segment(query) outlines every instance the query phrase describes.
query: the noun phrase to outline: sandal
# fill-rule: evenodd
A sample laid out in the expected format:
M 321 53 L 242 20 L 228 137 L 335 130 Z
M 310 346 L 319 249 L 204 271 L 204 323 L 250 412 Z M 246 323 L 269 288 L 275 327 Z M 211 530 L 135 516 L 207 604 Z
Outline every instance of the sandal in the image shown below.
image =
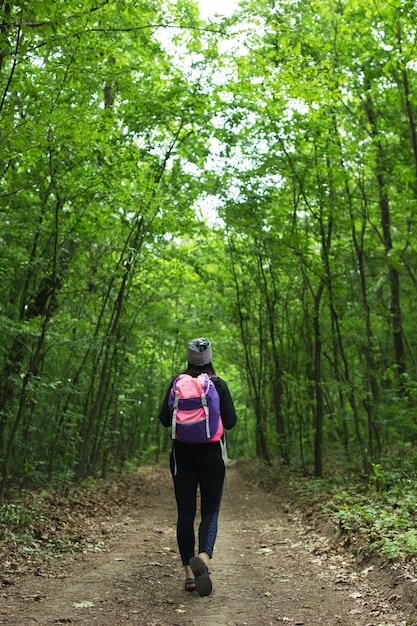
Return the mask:
M 186 592 L 192 592 L 196 590 L 195 578 L 189 578 L 185 580 L 185 585 L 184 587 Z
M 189 564 L 195 576 L 195 582 L 196 588 L 198 592 L 201 596 L 207 596 L 211 594 L 212 588 L 212 583 L 210 577 L 208 568 L 203 559 L 197 556 L 191 558 Z

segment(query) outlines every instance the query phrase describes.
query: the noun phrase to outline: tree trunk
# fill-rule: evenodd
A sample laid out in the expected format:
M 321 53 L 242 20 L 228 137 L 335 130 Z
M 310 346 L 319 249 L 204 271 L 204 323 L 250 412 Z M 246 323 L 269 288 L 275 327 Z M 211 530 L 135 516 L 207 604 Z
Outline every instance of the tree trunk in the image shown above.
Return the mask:
M 314 366 L 313 370 L 316 408 L 315 417 L 314 461 L 315 471 L 315 476 L 321 478 L 323 474 L 322 445 L 323 439 L 324 409 L 321 370 L 322 346 L 320 323 L 320 305 L 324 287 L 322 282 L 318 288 L 314 298 L 313 320 L 314 338 Z
M 263 326 L 261 316 L 261 310 L 259 309 L 258 321 L 259 351 L 255 363 L 250 347 L 252 338 L 249 334 L 247 330 L 244 318 L 243 305 L 244 299 L 242 295 L 240 283 L 236 271 L 233 245 L 229 239 L 229 248 L 231 256 L 231 268 L 235 286 L 238 321 L 245 356 L 246 370 L 246 374 L 248 382 L 249 392 L 254 410 L 255 418 L 255 433 L 256 455 L 265 462 L 270 463 L 270 459 L 267 442 L 266 431 L 267 431 L 266 414 L 262 397 L 265 393 L 265 387 L 263 383 L 264 365 L 264 353 Z
M 130 246 L 125 248 L 130 250 L 128 258 L 123 264 L 120 260 L 119 267 L 124 266 L 122 279 L 111 317 L 108 334 L 106 332 L 105 348 L 99 376 L 99 382 L 98 387 L 92 407 L 89 413 L 80 450 L 80 456 L 76 471 L 76 479 L 84 478 L 87 472 L 90 449 L 95 425 L 106 397 L 109 383 L 110 365 L 114 353 L 117 353 L 117 338 L 127 286 L 127 282 L 134 265 L 134 260 L 140 249 L 142 240 L 143 218 L 141 217 L 137 220 L 134 239 Z
M 276 307 L 278 300 L 277 290 L 270 259 L 266 260 L 260 253 L 258 259 L 259 270 L 262 278 L 263 292 L 267 309 L 267 318 L 271 345 L 273 368 L 271 386 L 272 384 L 272 397 L 276 431 L 278 436 L 278 441 L 280 456 L 285 464 L 289 464 L 290 460 L 289 451 L 282 404 L 283 389 L 282 384 L 282 371 L 276 337 Z M 268 278 L 265 272 L 264 262 L 267 261 L 272 288 L 268 286 Z M 262 244 L 265 249 L 263 242 L 257 241 L 257 247 L 259 250 Z
M 383 243 L 388 263 L 388 269 L 391 298 L 391 303 L 390 307 L 394 349 L 395 363 L 400 382 L 400 390 L 405 393 L 404 387 L 402 381 L 402 377 L 405 372 L 405 356 L 402 329 L 402 319 L 400 299 L 400 283 L 399 272 L 390 260 L 390 255 L 393 251 L 393 247 L 391 231 L 391 225 L 390 206 L 384 174 L 384 152 L 383 145 L 377 125 L 377 117 L 372 99 L 368 87 L 365 103 L 365 108 L 371 128 L 371 135 L 377 151 L 376 162 L 376 177 L 378 188 Z

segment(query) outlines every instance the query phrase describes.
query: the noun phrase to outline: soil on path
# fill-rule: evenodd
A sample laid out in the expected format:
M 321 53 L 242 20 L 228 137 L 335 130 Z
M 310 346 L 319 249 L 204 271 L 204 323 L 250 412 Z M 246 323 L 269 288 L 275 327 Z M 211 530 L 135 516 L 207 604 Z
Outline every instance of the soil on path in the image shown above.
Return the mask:
M 298 626 L 417 626 L 414 589 L 417 582 L 400 570 L 368 564 L 361 565 L 330 537 L 322 535 L 299 510 L 295 510 L 280 489 L 266 491 L 250 478 L 247 465 L 239 461 L 228 468 L 228 482 L 232 499 L 225 493 L 220 517 L 218 538 L 211 566 L 213 593 L 207 598 L 183 591 L 183 574 L 177 551 L 175 535 L 176 510 L 170 477 L 167 470 L 159 468 L 147 469 L 112 483 L 108 490 L 109 508 L 95 516 L 90 528 L 94 541 L 82 552 L 18 574 L 5 569 L 0 602 L 0 624 L 24 626 L 28 624 L 46 625 L 61 624 L 116 626 L 135 624 L 146 626 L 265 626 L 281 624 Z

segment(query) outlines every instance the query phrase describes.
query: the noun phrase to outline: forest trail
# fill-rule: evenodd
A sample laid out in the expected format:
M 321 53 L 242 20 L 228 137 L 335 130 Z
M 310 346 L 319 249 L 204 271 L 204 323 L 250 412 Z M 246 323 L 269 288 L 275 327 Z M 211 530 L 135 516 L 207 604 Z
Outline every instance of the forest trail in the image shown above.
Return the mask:
M 369 566 L 356 567 L 354 559 L 307 523 L 302 515 L 291 507 L 279 491 L 266 491 L 250 479 L 242 461 L 228 468 L 228 481 L 232 499 L 224 492 L 216 549 L 211 566 L 214 593 L 207 598 L 183 591 L 183 574 L 176 548 L 175 531 L 176 512 L 170 476 L 164 468 L 148 468 L 114 483 L 107 496 L 118 504 L 96 519 L 98 532 L 104 539 L 84 553 L 75 555 L 20 577 L 4 588 L 0 605 L 0 623 L 19 626 L 61 624 L 116 626 L 131 624 L 150 626 L 264 626 L 283 624 L 293 626 L 416 626 L 410 597 L 402 596 L 401 572 Z

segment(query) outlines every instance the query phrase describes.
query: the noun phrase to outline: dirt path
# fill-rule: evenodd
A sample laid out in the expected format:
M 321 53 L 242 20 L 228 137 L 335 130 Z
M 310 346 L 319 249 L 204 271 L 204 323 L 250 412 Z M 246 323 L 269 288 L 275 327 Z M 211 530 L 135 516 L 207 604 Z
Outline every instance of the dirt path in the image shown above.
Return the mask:
M 66 624 L 112 626 L 135 624 L 146 626 L 267 626 L 280 624 L 312 626 L 416 626 L 409 597 L 403 597 L 399 583 L 401 574 L 373 568 L 356 569 L 354 560 L 306 525 L 301 516 L 289 508 L 277 493 L 267 493 L 244 478 L 241 464 L 232 465 L 228 472 L 232 500 L 225 494 L 222 507 L 218 540 L 212 564 L 213 594 L 206 599 L 183 591 L 181 570 L 175 542 L 175 508 L 170 477 L 166 471 L 158 469 L 137 474 L 130 483 L 119 487 L 118 497 L 124 504 L 97 523 L 104 539 L 82 553 L 21 577 L 3 590 L 0 606 L 0 624 L 24 626 L 28 624 Z

